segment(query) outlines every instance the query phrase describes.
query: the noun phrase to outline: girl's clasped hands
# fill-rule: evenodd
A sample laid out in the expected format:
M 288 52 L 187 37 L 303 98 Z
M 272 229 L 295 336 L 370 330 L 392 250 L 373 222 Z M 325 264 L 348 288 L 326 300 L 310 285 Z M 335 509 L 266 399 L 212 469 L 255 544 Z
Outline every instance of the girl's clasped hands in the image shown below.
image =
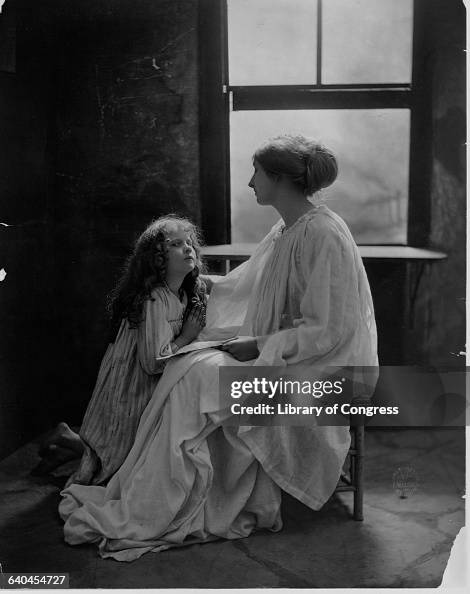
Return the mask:
M 190 307 L 185 320 L 183 324 L 180 336 L 184 337 L 189 342 L 195 340 L 206 324 L 206 305 L 201 302 L 197 302 Z

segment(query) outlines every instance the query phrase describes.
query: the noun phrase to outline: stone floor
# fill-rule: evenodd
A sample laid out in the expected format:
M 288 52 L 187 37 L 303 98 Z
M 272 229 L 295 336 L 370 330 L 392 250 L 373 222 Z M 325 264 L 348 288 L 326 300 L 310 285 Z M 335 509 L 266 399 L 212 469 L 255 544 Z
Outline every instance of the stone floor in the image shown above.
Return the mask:
M 464 521 L 465 455 L 465 432 L 459 429 L 376 429 L 367 431 L 365 522 L 354 522 L 350 516 L 352 494 L 335 495 L 320 512 L 314 512 L 287 496 L 283 502 L 284 529 L 277 534 L 261 532 L 243 540 L 215 542 L 170 550 L 157 554 L 149 553 L 131 564 L 101 559 L 93 545 L 71 547 L 62 542 L 62 527 L 56 511 L 63 478 L 52 477 L 34 478 L 28 474 L 37 461 L 34 444 L 29 444 L 0 463 L 0 561 L 4 572 L 69 572 L 71 588 L 250 588 L 437 587 L 441 582 L 453 541 Z M 393 473 L 408 466 L 419 485 L 416 491 L 401 499 L 393 484 Z

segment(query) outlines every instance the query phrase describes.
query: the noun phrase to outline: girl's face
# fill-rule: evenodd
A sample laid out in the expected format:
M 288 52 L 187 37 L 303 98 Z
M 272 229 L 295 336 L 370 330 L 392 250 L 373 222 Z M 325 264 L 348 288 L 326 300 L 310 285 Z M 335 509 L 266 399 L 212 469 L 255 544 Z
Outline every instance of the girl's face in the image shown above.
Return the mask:
M 195 268 L 196 264 L 196 254 L 193 245 L 190 232 L 183 227 L 176 225 L 168 229 L 166 242 L 167 248 L 167 274 L 172 275 L 185 276 Z
M 268 175 L 260 164 L 255 159 L 254 164 L 254 172 L 248 184 L 254 191 L 258 204 L 263 205 L 271 205 L 275 197 L 276 184 L 276 180 Z

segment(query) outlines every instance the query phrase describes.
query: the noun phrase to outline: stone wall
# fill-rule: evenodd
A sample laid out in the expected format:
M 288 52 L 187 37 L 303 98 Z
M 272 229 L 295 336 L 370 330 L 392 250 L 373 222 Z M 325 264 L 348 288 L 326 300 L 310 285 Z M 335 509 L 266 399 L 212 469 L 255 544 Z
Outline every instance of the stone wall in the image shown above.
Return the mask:
M 431 0 L 426 4 L 428 12 L 427 41 L 427 61 L 429 98 L 432 108 L 432 168 L 431 191 L 431 229 L 428 247 L 444 252 L 449 256 L 445 261 L 425 266 L 419 280 L 417 266 L 410 274 L 410 293 L 417 286 L 416 299 L 411 305 L 409 320 L 406 330 L 404 349 L 406 360 L 413 364 L 421 363 L 435 365 L 465 365 L 465 357 L 458 354 L 465 351 L 466 244 L 466 101 L 465 6 L 460 0 Z
M 17 6 L 17 73 L 0 74 L 0 144 L 8 159 L 1 159 L 2 220 L 15 226 L 1 228 L 2 262 L 9 276 L 1 285 L 3 369 L 0 400 L 4 423 L 0 446 L 5 453 L 62 418 L 78 424 L 89 399 L 107 340 L 106 300 L 133 241 L 151 220 L 163 213 L 178 212 L 200 221 L 198 135 L 197 0 L 46 0 L 42 2 L 7 0 Z

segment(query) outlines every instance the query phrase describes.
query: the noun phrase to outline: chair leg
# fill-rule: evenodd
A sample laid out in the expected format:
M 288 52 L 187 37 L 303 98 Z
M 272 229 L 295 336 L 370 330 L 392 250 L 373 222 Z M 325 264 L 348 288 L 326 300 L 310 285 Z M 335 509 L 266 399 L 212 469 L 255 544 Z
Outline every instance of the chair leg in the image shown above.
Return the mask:
M 354 464 L 354 483 L 355 487 L 354 496 L 354 520 L 359 521 L 363 521 L 363 492 L 364 488 L 363 481 L 363 469 L 364 447 L 364 425 L 359 425 L 355 427 L 355 446 L 356 452 Z

